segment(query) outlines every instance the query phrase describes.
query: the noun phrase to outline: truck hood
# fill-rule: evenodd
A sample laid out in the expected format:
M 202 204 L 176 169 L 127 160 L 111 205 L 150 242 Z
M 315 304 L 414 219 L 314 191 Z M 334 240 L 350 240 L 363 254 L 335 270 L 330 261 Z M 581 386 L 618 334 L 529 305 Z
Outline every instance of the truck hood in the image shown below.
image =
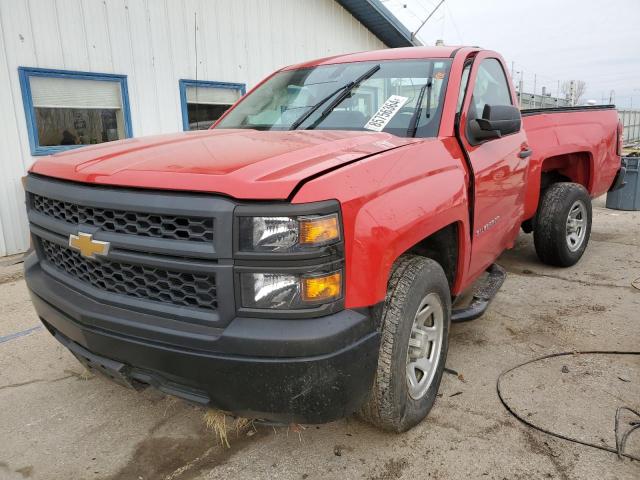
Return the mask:
M 183 190 L 218 193 L 241 199 L 286 199 L 300 182 L 309 177 L 364 157 L 412 143 L 416 139 L 402 138 L 384 133 L 353 131 L 265 131 L 220 129 L 131 139 L 71 150 L 40 159 L 31 167 L 31 172 L 65 180 L 104 185 L 158 189 Z

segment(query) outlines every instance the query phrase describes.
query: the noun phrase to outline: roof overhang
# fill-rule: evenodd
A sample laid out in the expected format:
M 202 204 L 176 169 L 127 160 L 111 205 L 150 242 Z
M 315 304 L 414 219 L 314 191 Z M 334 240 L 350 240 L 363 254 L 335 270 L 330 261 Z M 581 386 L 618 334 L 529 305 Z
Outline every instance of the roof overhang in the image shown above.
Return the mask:
M 378 0 L 335 0 L 386 45 L 391 48 L 417 46 L 422 44 L 416 39 L 412 38 L 412 33 Z

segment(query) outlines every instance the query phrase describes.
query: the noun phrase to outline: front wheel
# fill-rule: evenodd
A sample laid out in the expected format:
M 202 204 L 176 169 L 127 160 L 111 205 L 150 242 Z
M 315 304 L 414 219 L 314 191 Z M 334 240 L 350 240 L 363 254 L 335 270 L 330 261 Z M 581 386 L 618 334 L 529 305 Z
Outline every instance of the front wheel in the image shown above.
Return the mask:
M 359 413 L 364 419 L 384 429 L 399 432 L 408 430 L 424 419 L 434 404 L 446 361 L 451 310 L 451 299 L 447 279 L 440 265 L 431 259 L 412 255 L 400 257 L 394 269 L 389 283 L 382 315 L 382 334 L 377 371 L 369 400 Z
M 592 209 L 591 200 L 587 191 L 582 185 L 568 182 L 562 182 L 551 185 L 542 196 L 536 219 L 534 231 L 534 243 L 537 254 L 541 261 L 547 264 L 562 267 L 572 266 L 581 258 L 587 246 L 590 235 L 592 220 Z

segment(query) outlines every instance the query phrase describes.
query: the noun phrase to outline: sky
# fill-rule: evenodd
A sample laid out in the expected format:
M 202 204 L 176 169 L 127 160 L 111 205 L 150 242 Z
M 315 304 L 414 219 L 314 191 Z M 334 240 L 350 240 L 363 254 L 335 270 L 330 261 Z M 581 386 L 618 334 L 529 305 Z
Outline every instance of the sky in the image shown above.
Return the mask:
M 416 36 L 424 45 L 434 45 L 439 38 L 447 45 L 474 45 L 497 51 L 504 57 L 509 68 L 514 70 L 516 79 L 523 78 L 525 92 L 533 92 L 535 79 L 536 93 L 541 93 L 542 85 L 555 96 L 559 81 L 580 80 L 586 81 L 586 93 L 582 99 L 608 103 L 613 90 L 614 102 L 619 108 L 640 107 L 640 0 L 446 0 Z M 415 31 L 440 0 L 381 0 L 411 32 Z

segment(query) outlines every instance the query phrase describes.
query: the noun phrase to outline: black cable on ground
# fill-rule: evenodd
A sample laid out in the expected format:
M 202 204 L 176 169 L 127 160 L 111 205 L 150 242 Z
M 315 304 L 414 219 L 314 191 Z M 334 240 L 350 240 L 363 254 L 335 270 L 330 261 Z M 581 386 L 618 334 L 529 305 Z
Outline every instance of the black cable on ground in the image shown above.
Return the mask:
M 624 449 L 627 441 L 631 433 L 640 429 L 640 413 L 626 406 L 620 407 L 616 410 L 614 425 L 614 429 L 616 444 L 616 449 L 587 442 L 558 433 L 547 430 L 534 424 L 514 411 L 503 398 L 501 390 L 501 381 L 503 376 L 520 367 L 539 361 L 556 357 L 574 355 L 640 355 L 639 351 L 575 351 L 573 352 L 565 352 L 555 353 L 532 359 L 510 368 L 499 375 L 497 382 L 497 393 L 501 402 L 508 412 L 525 425 L 552 436 L 565 440 L 612 453 L 617 454 L 620 458 L 625 457 L 636 461 L 640 461 L 640 457 L 625 452 Z M 637 416 L 639 420 L 631 422 L 631 428 L 620 436 L 619 428 L 620 422 L 620 414 L 624 409 Z

